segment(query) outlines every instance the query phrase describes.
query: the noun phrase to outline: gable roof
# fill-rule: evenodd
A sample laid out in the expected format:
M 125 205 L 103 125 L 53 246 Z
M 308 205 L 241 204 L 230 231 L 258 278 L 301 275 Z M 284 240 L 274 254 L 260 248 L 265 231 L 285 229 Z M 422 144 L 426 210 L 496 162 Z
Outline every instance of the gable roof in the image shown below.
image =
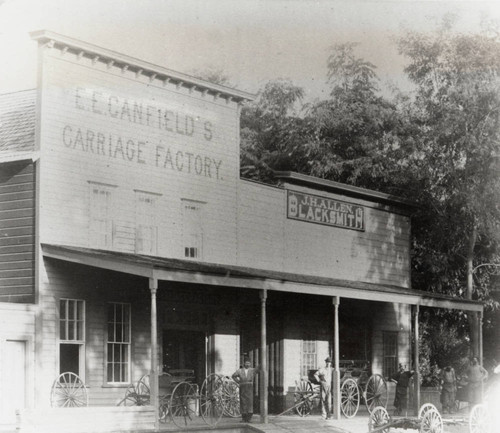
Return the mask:
M 23 159 L 27 159 L 35 149 L 35 125 L 36 117 L 35 113 L 36 101 L 36 89 L 28 90 L 10 93 L 0 95 L 0 162 Z

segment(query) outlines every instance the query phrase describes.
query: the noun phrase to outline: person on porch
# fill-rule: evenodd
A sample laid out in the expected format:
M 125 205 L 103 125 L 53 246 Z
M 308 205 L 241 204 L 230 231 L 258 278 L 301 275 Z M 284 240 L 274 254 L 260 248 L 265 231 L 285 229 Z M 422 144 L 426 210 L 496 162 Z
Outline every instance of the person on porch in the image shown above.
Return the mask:
M 245 357 L 243 367 L 238 369 L 232 376 L 233 380 L 239 384 L 240 410 L 242 418 L 242 422 L 250 423 L 253 413 L 253 385 L 255 377 L 259 372 L 257 368 L 252 368 L 250 359 Z
M 400 415 L 407 410 L 408 406 L 408 391 L 410 380 L 414 373 L 413 369 L 407 372 L 405 367 L 401 364 L 399 364 L 398 370 L 391 378 L 392 381 L 396 382 L 396 391 L 395 396 L 394 403 L 395 410 L 394 415 Z
M 468 395 L 470 406 L 471 407 L 476 404 L 481 403 L 482 399 L 482 384 L 488 377 L 488 373 L 478 362 L 477 357 L 472 357 L 470 365 L 466 372 L 468 383 L 468 389 L 469 395 Z
M 332 373 L 331 358 L 327 357 L 325 360 L 325 367 L 319 369 L 314 375 L 315 379 L 320 383 L 321 387 L 321 399 L 322 415 L 324 419 L 331 419 L 332 398 L 331 394 L 332 386 Z
M 440 402 L 442 403 L 443 413 L 447 412 L 452 413 L 455 411 L 455 405 L 457 388 L 455 370 L 450 366 L 446 366 L 440 373 L 440 380 L 442 387 Z

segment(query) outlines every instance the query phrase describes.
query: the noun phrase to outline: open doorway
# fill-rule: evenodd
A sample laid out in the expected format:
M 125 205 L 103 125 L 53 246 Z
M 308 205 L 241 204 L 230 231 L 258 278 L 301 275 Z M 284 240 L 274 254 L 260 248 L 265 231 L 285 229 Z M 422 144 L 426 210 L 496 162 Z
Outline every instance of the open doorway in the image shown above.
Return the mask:
M 163 331 L 163 371 L 169 373 L 178 370 L 192 370 L 194 378 L 194 382 L 201 386 L 206 376 L 206 336 L 204 332 L 188 330 L 179 330 L 167 329 Z

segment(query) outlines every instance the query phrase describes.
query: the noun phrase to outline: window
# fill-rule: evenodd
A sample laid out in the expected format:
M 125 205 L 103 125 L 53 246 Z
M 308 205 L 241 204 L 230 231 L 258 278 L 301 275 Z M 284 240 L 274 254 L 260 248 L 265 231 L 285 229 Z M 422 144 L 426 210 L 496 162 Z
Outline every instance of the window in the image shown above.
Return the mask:
M 203 203 L 189 200 L 182 200 L 183 222 L 183 239 L 184 257 L 192 259 L 201 259 L 203 255 Z
M 158 195 L 146 192 L 136 191 L 136 253 L 157 255 L 157 224 L 156 220 L 157 210 L 156 208 Z
M 301 376 L 308 376 L 308 371 L 312 370 L 317 368 L 317 342 L 314 340 L 302 340 L 301 349 Z
M 112 207 L 112 186 L 94 183 L 90 183 L 90 244 L 92 247 L 103 248 L 110 248 L 113 244 L 113 230 Z
M 68 372 L 72 372 L 83 377 L 84 371 L 84 367 L 83 362 L 85 350 L 85 303 L 83 300 L 67 299 L 61 299 L 59 305 L 59 337 L 60 341 L 59 348 L 59 359 L 60 373 Z
M 108 312 L 107 359 L 107 383 L 128 383 L 130 380 L 130 356 L 131 358 L 130 343 L 131 340 L 130 335 L 131 331 L 130 322 L 130 304 L 118 303 L 110 303 L 108 306 Z
M 398 332 L 383 332 L 383 371 L 384 377 L 391 377 L 395 374 L 397 370 L 398 360 Z

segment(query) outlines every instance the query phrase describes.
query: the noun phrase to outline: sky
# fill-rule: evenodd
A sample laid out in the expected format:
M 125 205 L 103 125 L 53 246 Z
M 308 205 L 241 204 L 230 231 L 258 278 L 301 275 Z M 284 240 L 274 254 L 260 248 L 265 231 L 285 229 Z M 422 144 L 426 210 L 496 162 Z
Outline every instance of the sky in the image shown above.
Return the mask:
M 478 31 L 482 16 L 500 22 L 500 1 L 479 1 L 341 0 L 0 0 L 0 35 L 26 35 L 29 31 L 46 29 L 188 74 L 196 70 L 222 70 L 235 88 L 255 94 L 269 80 L 280 78 L 287 79 L 304 88 L 309 99 L 326 97 L 329 93 L 326 83 L 326 63 L 330 47 L 335 43 L 358 42 L 357 54 L 376 65 L 382 88 L 389 82 L 404 89 L 408 84 L 403 75 L 404 59 L 398 55 L 394 40 L 408 30 L 430 32 L 446 13 L 453 13 L 458 15 L 457 29 L 466 33 Z

